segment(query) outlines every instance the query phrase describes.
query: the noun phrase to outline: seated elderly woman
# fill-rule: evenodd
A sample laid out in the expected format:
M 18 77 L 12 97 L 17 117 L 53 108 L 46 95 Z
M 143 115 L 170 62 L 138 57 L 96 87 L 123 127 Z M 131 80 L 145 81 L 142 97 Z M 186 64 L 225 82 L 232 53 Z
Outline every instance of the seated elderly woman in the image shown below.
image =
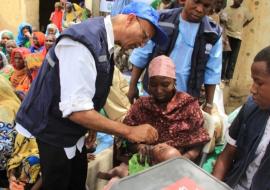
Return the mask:
M 200 154 L 200 152 L 204 144 L 210 140 L 207 132 L 203 126 L 203 116 L 197 100 L 191 96 L 183 92 L 177 92 L 175 86 L 175 65 L 169 57 L 163 56 L 158 56 L 151 61 L 149 67 L 149 90 L 150 96 L 146 97 L 141 97 L 134 103 L 123 121 L 126 124 L 133 126 L 146 123 L 150 124 L 156 128 L 159 134 L 159 138 L 155 145 L 162 143 L 166 143 L 168 145 L 177 149 L 180 155 L 194 161 Z M 152 154 L 154 146 L 142 144 L 134 144 L 121 139 L 116 142 L 116 160 L 123 162 L 127 162 L 131 155 L 138 152 L 143 157 L 151 158 L 155 159 Z

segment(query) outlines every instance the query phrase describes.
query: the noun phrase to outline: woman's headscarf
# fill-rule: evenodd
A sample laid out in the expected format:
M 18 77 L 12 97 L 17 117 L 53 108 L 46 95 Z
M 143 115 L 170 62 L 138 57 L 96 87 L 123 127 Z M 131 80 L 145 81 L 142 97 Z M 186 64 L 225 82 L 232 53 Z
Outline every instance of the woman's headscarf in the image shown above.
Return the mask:
M 14 39 L 14 35 L 11 31 L 7 30 L 4 30 L 0 32 L 1 39 L 3 34 L 4 34 L 8 35 L 10 39 Z
M 54 24 L 48 24 L 47 27 L 45 35 L 48 36 L 49 34 L 49 30 L 52 29 L 55 31 L 55 37 L 57 38 L 60 34 L 60 33 L 56 25 Z
M 24 28 L 28 28 L 31 35 L 32 33 L 32 26 L 29 24 L 25 22 L 24 22 L 20 24 L 18 30 L 18 35 L 16 41 L 17 45 L 21 47 L 23 46 L 28 48 L 30 47 L 29 40 L 28 38 L 24 36 L 23 31 Z
M 11 77 L 10 80 L 12 84 L 12 85 L 16 90 L 26 92 L 29 90 L 30 85 L 32 81 L 32 78 L 26 66 L 24 69 L 18 70 L 16 69 L 16 65 L 14 59 L 15 53 L 20 53 L 20 54 L 24 60 L 26 56 L 26 55 L 30 54 L 30 50 L 26 48 L 20 47 L 22 48 L 16 48 L 12 51 L 11 56 L 11 63 L 14 67 L 14 72 Z
M 33 40 L 31 40 L 31 43 L 30 52 L 33 53 L 41 52 L 43 50 L 45 43 L 45 34 L 41 32 L 33 32 L 33 38 L 34 36 L 36 37 L 38 42 L 39 42 L 39 46 L 38 46 L 34 44 Z
M 12 123 L 14 122 L 15 117 L 20 105 L 20 101 L 14 92 L 14 90 L 11 85 L 9 81 L 4 78 L 4 77 L 0 75 L 0 120 L 1 122 Z
M 16 70 L 16 65 L 14 59 L 15 53 L 19 53 L 22 57 L 23 59 L 27 56 L 26 55 L 30 54 L 30 50 L 26 48 L 22 47 L 18 47 L 20 48 L 16 48 L 12 50 L 11 56 L 11 60 L 10 62 L 12 66 L 13 64 L 13 66 Z
M 43 46 L 44 46 L 45 42 L 45 34 L 42 32 L 33 32 L 33 36 L 36 36 L 39 43 L 40 47 Z M 35 46 L 34 43 L 33 46 Z M 37 46 L 36 48 L 38 48 Z
M 9 64 L 8 65 L 8 61 L 4 53 L 0 51 L 0 55 L 2 58 L 3 64 L 3 68 L 0 69 L 0 75 L 4 76 L 5 78 L 9 80 L 9 79 L 12 74 L 14 70 L 12 66 Z
M 13 40 L 14 38 L 14 36 L 12 32 L 8 30 L 4 30 L 0 32 L 0 40 L 1 40 L 3 35 L 5 34 L 6 35 L 11 39 L 9 40 Z M 5 55 L 6 53 L 6 47 L 4 46 L 2 46 L 2 50 L 4 53 Z
M 176 79 L 176 76 L 175 65 L 172 60 L 172 59 L 166 56 L 162 55 L 157 57 L 156 57 L 150 62 L 148 71 L 149 77 L 149 78 L 153 76 L 163 76 Z

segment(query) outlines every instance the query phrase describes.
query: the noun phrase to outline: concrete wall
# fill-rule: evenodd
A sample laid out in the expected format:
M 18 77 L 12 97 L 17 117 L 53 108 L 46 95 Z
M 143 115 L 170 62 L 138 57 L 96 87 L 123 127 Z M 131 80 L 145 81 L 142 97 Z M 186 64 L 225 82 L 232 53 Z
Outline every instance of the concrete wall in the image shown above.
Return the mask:
M 38 29 L 39 25 L 39 0 L 1 0 L 0 13 L 0 21 L 1 19 L 0 26 L 0 31 L 4 29 L 7 29 L 12 31 L 16 36 L 17 34 L 17 27 L 18 27 L 20 23 L 24 21 L 29 23 L 33 26 Z
M 257 53 L 259 51 L 266 46 L 270 45 L 270 37 L 269 33 L 270 23 L 270 18 L 269 14 L 270 6 L 270 0 L 246 0 L 245 3 L 246 5 L 254 15 L 254 19 L 245 29 L 240 52 L 238 58 L 232 83 L 231 84 L 231 93 L 235 96 L 243 96 L 249 94 L 249 90 L 252 80 L 250 74 L 250 69 L 253 59 Z

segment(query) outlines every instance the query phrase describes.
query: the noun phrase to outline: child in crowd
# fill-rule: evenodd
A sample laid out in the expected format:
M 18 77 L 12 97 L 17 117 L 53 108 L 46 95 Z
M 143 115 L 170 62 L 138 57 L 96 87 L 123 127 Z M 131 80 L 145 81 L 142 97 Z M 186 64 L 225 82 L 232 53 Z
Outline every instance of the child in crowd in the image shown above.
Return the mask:
M 82 11 L 81 20 L 84 21 L 91 17 L 92 15 L 91 9 L 90 11 L 86 6 L 84 1 L 83 0 L 80 4 L 80 6 L 81 6 L 83 10 Z
M 231 49 L 231 51 L 224 52 L 223 57 L 222 79 L 227 80 L 225 81 L 232 79 L 237 59 L 241 44 L 242 36 L 243 32 L 243 28 L 249 24 L 253 19 L 253 17 L 251 13 L 246 7 L 242 5 L 243 1 L 244 0 L 233 0 L 233 4 L 230 6 L 226 7 L 223 14 L 224 14 L 223 18 L 227 18 L 222 20 L 225 24 L 226 33 L 228 37 L 229 42 Z
M 50 19 L 51 23 L 55 25 L 61 33 L 62 29 L 62 25 L 63 13 L 62 7 L 60 2 L 56 2 L 55 4 L 55 8 L 54 12 L 51 13 Z

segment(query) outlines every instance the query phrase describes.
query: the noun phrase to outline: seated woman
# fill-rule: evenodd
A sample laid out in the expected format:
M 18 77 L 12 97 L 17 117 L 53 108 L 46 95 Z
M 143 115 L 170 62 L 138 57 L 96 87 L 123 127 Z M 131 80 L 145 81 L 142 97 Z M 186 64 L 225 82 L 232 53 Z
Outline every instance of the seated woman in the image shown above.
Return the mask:
M 44 49 L 45 39 L 45 34 L 41 32 L 33 32 L 32 43 L 30 48 L 30 52 L 33 53 L 43 52 L 41 51 Z
M 13 65 L 14 69 L 14 71 L 10 79 L 12 86 L 18 91 L 22 91 L 26 93 L 28 90 L 32 81 L 32 77 L 31 74 L 25 64 L 25 62 L 24 58 L 30 53 L 29 49 L 25 48 L 14 48 L 11 55 L 11 64 Z
M 10 64 L 9 65 L 6 57 L 3 52 L 0 51 L 0 75 L 4 76 L 7 80 L 9 80 L 12 74 L 14 69 L 13 68 Z
M 20 101 L 14 92 L 12 87 L 8 80 L 7 80 L 2 76 L 0 74 L 0 187 L 8 187 L 8 181 L 6 173 L 6 169 L 8 160 L 10 158 L 13 151 L 13 146 L 15 139 L 16 135 L 16 131 L 14 127 L 14 123 L 15 117 L 20 105 Z
M 24 23 L 24 22 L 20 24 L 18 30 L 18 35 L 16 40 L 17 46 L 22 47 L 29 48 L 31 45 L 30 40 L 32 36 L 32 26 L 30 24 L 26 23 Z
M 0 77 L 0 172 L 1 176 L 0 181 L 0 187 L 6 187 L 10 186 L 10 189 L 22 189 L 21 187 L 25 187 L 24 189 L 29 189 L 26 187 L 30 186 L 40 187 L 41 181 L 37 182 L 37 178 L 40 171 L 38 150 L 37 145 L 34 138 L 26 138 L 18 134 L 14 127 L 15 117 L 21 103 L 8 80 L 1 76 Z
M 165 143 L 177 149 L 181 155 L 193 161 L 198 157 L 204 144 L 210 140 L 210 139 L 206 130 L 203 126 L 203 116 L 198 103 L 197 99 L 196 99 L 184 92 L 177 92 L 175 86 L 175 65 L 169 57 L 163 56 L 158 56 L 151 61 L 149 67 L 149 90 L 150 96 L 140 98 L 132 105 L 123 122 L 129 125 L 150 124 L 156 128 L 159 134 L 159 138 L 156 144 L 161 143 Z M 128 146 L 123 149 L 123 142 L 119 154 L 125 154 L 126 149 L 133 149 Z M 141 145 L 136 145 L 136 150 L 138 147 L 140 152 L 142 150 L 148 145 L 139 144 Z M 131 150 L 127 150 L 128 153 Z
M 203 146 L 206 143 L 210 140 L 207 132 L 203 127 L 203 116 L 197 100 L 184 92 L 177 92 L 175 86 L 175 65 L 169 57 L 163 56 L 158 56 L 151 61 L 149 67 L 149 87 L 150 97 L 140 97 L 131 107 L 123 121 L 125 124 L 132 125 L 136 125 L 148 123 L 155 127 L 159 134 L 159 139 L 154 145 L 138 144 L 134 144 L 120 139 L 116 139 L 116 150 L 115 156 L 118 162 L 122 162 L 119 166 L 107 173 L 99 173 L 98 177 L 105 179 L 109 179 L 116 176 L 123 177 L 129 174 L 135 173 L 143 169 L 147 166 L 155 164 L 165 160 L 179 156 L 183 156 L 193 161 L 198 157 Z M 134 156 L 134 153 L 139 153 L 139 156 Z
M 41 186 L 40 170 L 40 162 L 38 148 L 35 138 L 27 138 L 22 135 L 18 133 L 16 136 L 15 140 L 12 154 L 10 158 L 7 163 L 7 175 L 9 179 L 10 185 L 10 189 L 20 188 L 25 189 L 33 189 L 34 186 L 36 190 L 40 188 Z
M 230 127 L 226 136 L 227 143 L 223 151 L 217 160 L 214 168 L 213 175 L 219 179 L 224 181 L 235 190 L 242 190 L 246 189 L 253 190 L 268 190 L 270 186 L 270 174 L 269 170 L 270 164 L 270 115 L 269 117 L 270 103 L 270 45 L 260 51 L 255 57 L 251 69 L 251 74 L 253 81 L 250 91 L 252 96 L 248 100 L 242 107 L 240 111 Z

